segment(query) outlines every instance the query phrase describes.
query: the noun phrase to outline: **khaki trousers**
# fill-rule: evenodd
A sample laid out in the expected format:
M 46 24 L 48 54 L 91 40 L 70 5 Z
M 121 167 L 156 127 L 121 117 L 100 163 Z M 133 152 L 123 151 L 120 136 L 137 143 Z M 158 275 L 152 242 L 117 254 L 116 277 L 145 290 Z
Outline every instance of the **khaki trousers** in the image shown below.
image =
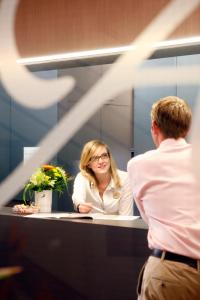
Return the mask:
M 183 263 L 176 262 L 165 260 L 151 256 L 150 256 L 148 260 L 141 271 L 138 281 L 138 300 L 200 300 L 200 262 L 197 270 Z

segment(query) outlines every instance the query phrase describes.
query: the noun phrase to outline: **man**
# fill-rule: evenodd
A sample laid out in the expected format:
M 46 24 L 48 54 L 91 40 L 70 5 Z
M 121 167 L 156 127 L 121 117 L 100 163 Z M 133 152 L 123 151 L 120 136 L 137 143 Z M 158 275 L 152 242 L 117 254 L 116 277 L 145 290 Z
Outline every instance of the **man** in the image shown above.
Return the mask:
M 156 150 L 149 151 L 130 160 L 128 164 L 128 172 L 133 192 L 134 198 L 142 217 L 147 223 L 149 228 L 148 233 L 148 243 L 152 253 L 141 273 L 138 285 L 138 299 L 178 300 L 182 299 L 195 300 L 200 299 L 200 189 L 193 173 L 191 160 L 192 150 L 191 145 L 186 142 L 185 138 L 190 128 L 192 115 L 191 110 L 187 103 L 178 97 L 170 96 L 159 100 L 153 105 L 151 113 L 151 131 L 153 140 L 157 148 Z

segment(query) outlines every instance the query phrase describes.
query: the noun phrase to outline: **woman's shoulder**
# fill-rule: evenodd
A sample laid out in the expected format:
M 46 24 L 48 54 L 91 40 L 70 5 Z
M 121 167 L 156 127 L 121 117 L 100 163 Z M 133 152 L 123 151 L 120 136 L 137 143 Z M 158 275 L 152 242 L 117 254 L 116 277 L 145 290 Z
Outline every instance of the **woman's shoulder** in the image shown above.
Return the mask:
M 82 174 L 82 172 L 79 172 L 76 176 L 74 182 L 74 186 L 78 187 L 82 187 L 83 189 L 83 187 L 88 188 L 90 185 L 90 183 L 87 177 Z
M 117 170 L 118 174 L 123 176 L 127 175 L 127 171 L 122 170 L 118 169 Z
M 117 168 L 117 172 L 121 180 L 123 181 L 128 177 L 128 173 L 125 171 L 118 169 Z
M 80 172 L 76 175 L 75 180 L 78 181 L 88 181 L 86 177 Z

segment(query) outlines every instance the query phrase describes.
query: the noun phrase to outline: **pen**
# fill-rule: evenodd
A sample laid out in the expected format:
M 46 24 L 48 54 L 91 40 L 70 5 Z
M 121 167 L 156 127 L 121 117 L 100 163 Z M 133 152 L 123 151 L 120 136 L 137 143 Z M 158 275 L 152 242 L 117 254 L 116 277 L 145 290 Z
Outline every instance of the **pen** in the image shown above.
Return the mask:
M 87 203 L 83 203 L 83 205 L 91 207 L 91 208 L 96 210 L 101 213 L 105 213 L 104 210 L 101 209 L 93 205 L 89 206 L 91 205 L 87 205 Z
M 104 210 L 103 210 L 92 205 L 92 208 L 98 211 L 98 212 L 105 213 Z

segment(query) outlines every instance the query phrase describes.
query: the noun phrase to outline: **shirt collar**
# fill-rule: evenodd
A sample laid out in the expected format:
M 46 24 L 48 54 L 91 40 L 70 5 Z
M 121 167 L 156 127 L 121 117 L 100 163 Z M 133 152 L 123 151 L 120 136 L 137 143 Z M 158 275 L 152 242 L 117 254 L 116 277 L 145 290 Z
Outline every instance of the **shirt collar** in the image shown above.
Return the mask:
M 114 181 L 112 177 L 110 181 L 110 182 L 107 187 L 106 190 L 109 189 L 114 189 L 115 187 Z M 90 187 L 92 188 L 96 187 L 95 186 L 93 182 L 90 182 Z
M 164 140 L 160 143 L 160 144 L 158 148 L 159 149 L 161 149 L 170 147 L 174 146 L 172 147 L 178 147 L 183 146 L 188 144 L 184 138 L 180 138 L 176 139 L 172 138 L 168 138 Z
M 114 189 L 115 187 L 114 181 L 112 177 L 110 181 L 110 182 L 107 187 L 107 189 Z

